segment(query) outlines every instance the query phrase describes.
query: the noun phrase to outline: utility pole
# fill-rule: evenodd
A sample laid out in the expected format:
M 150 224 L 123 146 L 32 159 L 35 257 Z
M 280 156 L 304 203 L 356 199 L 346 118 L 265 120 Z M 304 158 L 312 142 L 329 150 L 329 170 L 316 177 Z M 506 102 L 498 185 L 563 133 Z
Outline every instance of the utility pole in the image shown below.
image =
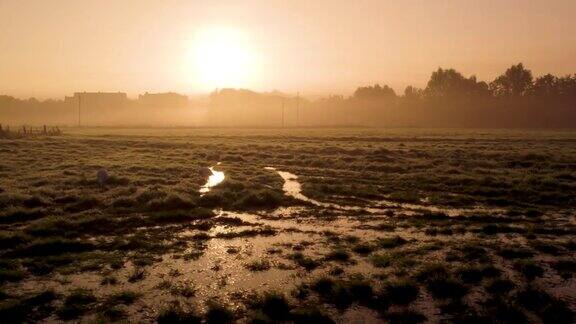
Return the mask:
M 296 111 L 296 117 L 297 121 L 296 126 L 298 127 L 300 125 L 299 120 L 299 92 L 297 92 L 297 96 Z
M 282 120 L 281 118 L 282 124 L 282 128 L 284 128 L 285 124 L 284 119 L 285 103 L 285 99 L 283 97 L 282 102 Z
M 79 92 L 78 97 L 78 125 L 80 128 L 81 124 L 81 95 Z

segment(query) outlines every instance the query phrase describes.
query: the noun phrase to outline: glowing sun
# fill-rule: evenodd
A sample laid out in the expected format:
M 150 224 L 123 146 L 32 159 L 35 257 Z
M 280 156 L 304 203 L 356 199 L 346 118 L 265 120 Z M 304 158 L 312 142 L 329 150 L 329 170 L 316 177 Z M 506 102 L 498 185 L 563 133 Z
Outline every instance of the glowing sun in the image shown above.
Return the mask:
M 198 86 L 205 89 L 251 87 L 255 81 L 257 74 L 257 70 L 258 58 L 248 35 L 239 30 L 228 28 L 214 28 L 199 31 L 193 41 L 192 55 L 193 61 L 193 82 Z

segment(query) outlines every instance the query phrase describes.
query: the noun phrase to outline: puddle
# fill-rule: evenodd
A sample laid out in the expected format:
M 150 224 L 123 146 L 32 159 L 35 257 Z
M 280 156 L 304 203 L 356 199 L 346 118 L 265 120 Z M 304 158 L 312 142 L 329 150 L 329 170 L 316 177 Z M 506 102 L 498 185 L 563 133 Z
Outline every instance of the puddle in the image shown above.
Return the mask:
M 300 218 L 302 217 L 288 219 L 284 218 L 264 219 L 262 215 L 246 213 L 218 210 L 216 218 L 221 217 L 229 217 L 238 218 L 247 223 L 259 226 L 267 226 L 281 230 L 294 231 L 320 234 L 324 231 L 334 231 L 344 227 L 347 231 L 351 230 L 354 226 L 363 223 L 359 221 L 345 218 L 340 218 L 329 221 L 323 221 L 313 218 Z
M 267 291 L 291 290 L 299 283 L 305 281 L 311 276 L 316 276 L 326 272 L 328 267 L 322 267 L 310 272 L 296 266 L 287 256 L 294 251 L 290 248 L 311 239 L 310 234 L 298 233 L 280 233 L 270 237 L 224 239 L 214 238 L 207 241 L 204 251 L 197 259 L 186 259 L 172 253 L 165 254 L 152 265 L 144 267 L 145 275 L 143 279 L 132 283 L 127 279 L 136 268 L 131 262 L 127 262 L 123 268 L 108 274 L 118 280 L 115 285 L 102 285 L 102 279 L 106 275 L 102 272 L 86 272 L 63 275 L 58 274 L 42 277 L 35 277 L 17 284 L 11 283 L 6 287 L 8 291 L 31 294 L 46 289 L 53 289 L 63 294 L 78 288 L 91 289 L 101 298 L 111 294 L 127 290 L 141 293 L 141 297 L 127 309 L 129 318 L 138 322 L 153 322 L 157 312 L 176 300 L 199 309 L 205 307 L 207 301 L 216 299 L 234 307 L 241 305 L 236 296 L 245 296 L 251 293 L 263 293 Z M 327 247 L 320 243 L 307 247 L 306 253 L 317 258 L 327 253 Z M 247 268 L 248 263 L 265 260 L 271 267 L 262 271 L 252 271 Z M 173 292 L 178 286 L 191 286 L 193 299 Z M 267 251 L 274 247 L 278 252 L 272 254 Z M 181 254 L 197 251 L 193 248 Z M 51 317 L 51 321 L 57 321 L 57 317 Z
M 284 171 L 280 171 L 273 167 L 265 167 L 265 170 L 276 171 L 280 177 L 284 180 L 283 189 L 286 195 L 304 201 L 309 202 L 315 205 L 324 207 L 328 207 L 333 204 L 322 203 L 304 196 L 301 192 L 301 185 L 298 181 L 298 176 L 292 173 Z
M 293 197 L 299 200 L 307 202 L 319 207 L 330 208 L 342 210 L 353 211 L 359 211 L 367 209 L 362 207 L 356 206 L 346 206 L 333 203 L 327 203 L 318 201 L 305 196 L 301 192 L 301 185 L 298 180 L 298 176 L 292 173 L 284 171 L 280 171 L 273 167 L 265 167 L 266 170 L 275 171 L 284 181 L 283 190 L 287 196 Z M 381 212 L 383 210 L 377 210 Z
M 382 250 L 366 255 L 350 253 L 350 261 L 344 262 L 325 260 L 326 255 L 337 246 L 343 247 L 350 252 L 355 244 L 344 241 L 334 241 L 335 238 L 356 237 L 359 242 L 370 243 L 377 239 L 399 235 L 409 242 L 401 248 L 416 263 L 429 263 L 446 258 L 443 251 L 421 249 L 431 244 L 449 246 L 455 242 L 470 242 L 476 234 L 470 233 L 431 237 L 420 230 L 397 227 L 391 231 L 384 231 L 374 227 L 390 217 L 383 215 L 364 215 L 360 217 L 351 217 L 345 212 L 326 220 L 308 215 L 309 207 L 279 208 L 275 213 L 244 213 L 216 209 L 215 224 L 210 230 L 186 229 L 174 236 L 190 244 L 185 251 L 164 254 L 153 264 L 143 268 L 146 274 L 142 280 L 134 282 L 127 280 L 136 268 L 130 261 L 122 269 L 114 270 L 32 278 L 20 283 L 9 283 L 6 287 L 8 292 L 29 293 L 53 287 L 58 293 L 65 293 L 77 288 L 87 288 L 97 292 L 99 298 L 104 298 L 110 294 L 127 290 L 140 292 L 143 296 L 127 309 L 128 319 L 137 322 L 153 322 L 158 311 L 175 302 L 204 311 L 203 307 L 209 300 L 219 300 L 234 309 L 241 309 L 244 298 L 269 291 L 290 292 L 300 284 L 328 275 L 336 266 L 345 269 L 345 276 L 353 274 L 372 279 L 383 274 L 390 275 L 395 268 L 385 269 L 375 267 L 370 258 L 377 253 L 386 253 Z M 339 322 L 371 322 L 380 318 L 367 309 L 354 308 L 333 314 Z M 423 292 L 414 305 L 433 322 L 438 322 L 440 314 L 431 296 Z M 573 303 L 574 280 L 569 285 L 553 277 L 546 287 L 553 287 L 555 295 Z M 230 234 L 258 228 L 273 228 L 277 232 L 272 235 L 259 235 L 222 238 L 218 234 Z M 317 268 L 307 271 L 290 256 L 296 251 L 318 262 Z M 102 280 L 106 275 L 119 279 L 116 285 L 102 285 Z M 268 266 L 262 270 L 250 270 L 249 265 L 262 261 Z M 231 222 L 217 222 L 222 217 L 242 219 L 243 223 Z M 211 237 L 199 243 L 193 238 L 201 232 Z M 482 298 L 470 293 L 468 299 L 473 304 Z M 514 247 L 518 242 L 499 241 Z M 184 295 L 186 286 L 194 298 Z M 58 321 L 57 317 L 51 317 L 47 321 Z
M 372 214 L 382 214 L 391 209 L 402 209 L 407 215 L 417 211 L 428 211 L 438 213 L 444 213 L 451 217 L 459 216 L 474 212 L 486 212 L 493 213 L 502 212 L 502 209 L 492 209 L 481 206 L 475 206 L 466 209 L 462 208 L 450 208 L 434 206 L 405 203 L 401 203 L 387 200 L 380 200 L 373 205 L 368 207 L 342 205 L 334 203 L 328 203 L 317 201 L 306 196 L 301 193 L 301 185 L 298 180 L 298 176 L 292 173 L 278 170 L 273 167 L 265 167 L 266 170 L 275 171 L 284 181 L 283 190 L 286 195 L 312 204 L 319 207 L 330 208 L 346 211 L 363 211 Z
M 384 207 L 400 209 L 411 211 L 429 211 L 435 213 L 444 213 L 450 217 L 462 216 L 471 213 L 485 212 L 486 213 L 496 213 L 503 212 L 503 210 L 494 208 L 488 208 L 484 206 L 473 206 L 470 208 L 451 208 L 435 206 L 414 204 L 406 203 L 402 203 L 391 201 L 385 200 L 381 200 L 376 203 L 374 208 L 367 208 L 367 210 L 373 209 L 377 210 Z
M 242 220 L 247 228 L 251 227 L 264 227 L 276 230 L 280 233 L 290 233 L 293 235 L 298 235 L 302 234 L 324 236 L 331 233 L 341 237 L 346 236 L 355 236 L 360 237 L 366 240 L 373 240 L 381 237 L 399 235 L 404 238 L 416 240 L 424 242 L 430 240 L 442 241 L 451 239 L 451 236 L 430 236 L 418 230 L 397 227 L 392 230 L 383 231 L 378 227 L 386 220 L 390 220 L 390 217 L 383 215 L 379 215 L 356 217 L 350 217 L 350 215 L 342 214 L 326 220 L 313 217 L 308 217 L 304 215 L 290 215 L 290 218 L 285 218 L 280 216 L 272 218 L 267 217 L 268 215 L 219 210 L 215 210 L 215 219 L 222 217 L 237 218 Z M 243 227 L 234 226 L 233 228 L 213 228 L 210 234 L 215 234 L 220 232 L 237 231 Z M 472 232 L 459 235 L 464 238 L 473 238 Z
M 368 221 L 343 217 L 329 222 L 310 219 L 302 220 L 295 218 L 289 220 L 281 219 L 274 220 L 264 219 L 259 214 L 239 213 L 219 210 L 217 217 L 237 217 L 252 224 L 239 226 L 227 226 L 217 225 L 208 232 L 212 237 L 216 234 L 241 231 L 246 228 L 271 226 L 279 230 L 277 234 L 269 236 L 222 238 L 213 237 L 205 241 L 198 257 L 189 259 L 182 257 L 200 251 L 193 243 L 183 252 L 165 254 L 152 265 L 144 267 L 145 275 L 142 280 L 134 282 L 127 280 L 136 268 L 130 261 L 121 269 L 110 272 L 92 272 L 44 277 L 35 277 L 22 283 L 9 285 L 8 290 L 23 293 L 37 292 L 39 288 L 54 288 L 61 294 L 77 288 L 86 288 L 97 292 L 99 299 L 114 293 L 128 290 L 140 292 L 143 296 L 127 309 L 129 319 L 139 322 L 153 322 L 158 311 L 176 300 L 201 310 L 208 300 L 218 300 L 236 309 L 243 304 L 238 298 L 269 291 L 291 291 L 299 284 L 328 274 L 333 267 L 344 267 L 347 274 L 360 274 L 368 279 L 382 273 L 382 269 L 373 266 L 370 257 L 352 254 L 350 262 L 340 263 L 323 259 L 334 247 L 324 230 L 337 233 L 336 237 L 355 235 L 366 243 L 379 237 L 391 236 L 399 233 L 380 233 L 374 230 L 364 230 L 357 226 Z M 377 317 L 368 310 L 351 308 L 346 314 L 338 313 L 333 316 L 344 322 L 367 322 Z M 297 251 L 319 262 L 318 268 L 308 271 L 293 261 L 289 256 Z M 254 262 L 265 262 L 270 267 L 262 271 L 253 271 L 247 267 Z M 118 283 L 114 285 L 102 285 L 102 279 L 107 275 L 117 278 Z M 180 294 L 178 287 L 191 287 L 193 299 Z M 416 245 L 439 240 L 423 236 Z M 179 239 L 191 236 L 202 231 L 184 231 Z M 298 227 L 303 232 L 294 232 L 289 229 Z M 423 257 L 432 258 L 437 256 L 429 255 Z M 403 237 L 409 239 L 408 232 Z M 50 320 L 57 321 L 53 316 Z
M 214 167 L 209 167 L 210 172 L 211 170 L 211 175 L 209 175 L 207 180 L 205 184 L 201 187 L 199 191 L 201 194 L 205 194 L 209 192 L 211 188 L 219 184 L 225 179 L 225 175 L 224 172 L 215 170 Z M 219 165 L 220 163 L 216 164 Z

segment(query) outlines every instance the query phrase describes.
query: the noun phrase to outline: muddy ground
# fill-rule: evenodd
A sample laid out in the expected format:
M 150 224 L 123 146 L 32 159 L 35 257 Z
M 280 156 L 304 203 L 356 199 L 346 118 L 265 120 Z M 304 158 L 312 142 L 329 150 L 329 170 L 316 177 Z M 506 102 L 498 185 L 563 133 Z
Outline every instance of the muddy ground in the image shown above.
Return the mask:
M 576 133 L 563 131 L 320 129 L 249 130 L 215 129 L 97 129 L 69 129 L 60 137 L 0 140 L 0 322 L 72 321 L 93 322 L 281 322 L 314 323 L 384 322 L 403 323 L 431 322 L 572 323 L 576 309 L 576 211 Z M 105 186 L 99 184 L 95 173 L 105 167 L 109 176 Z M 217 176 L 209 182 L 199 169 L 212 167 Z

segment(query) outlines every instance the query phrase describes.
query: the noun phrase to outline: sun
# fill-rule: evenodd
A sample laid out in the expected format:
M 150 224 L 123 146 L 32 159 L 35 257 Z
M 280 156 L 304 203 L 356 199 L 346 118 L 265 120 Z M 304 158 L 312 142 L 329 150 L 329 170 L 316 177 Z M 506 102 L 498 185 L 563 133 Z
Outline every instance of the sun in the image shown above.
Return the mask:
M 237 29 L 229 28 L 212 28 L 199 31 L 192 42 L 192 54 L 193 66 L 192 79 L 196 86 L 205 90 L 212 90 L 216 88 L 247 88 L 252 86 L 256 80 L 258 72 L 258 58 L 249 35 Z

